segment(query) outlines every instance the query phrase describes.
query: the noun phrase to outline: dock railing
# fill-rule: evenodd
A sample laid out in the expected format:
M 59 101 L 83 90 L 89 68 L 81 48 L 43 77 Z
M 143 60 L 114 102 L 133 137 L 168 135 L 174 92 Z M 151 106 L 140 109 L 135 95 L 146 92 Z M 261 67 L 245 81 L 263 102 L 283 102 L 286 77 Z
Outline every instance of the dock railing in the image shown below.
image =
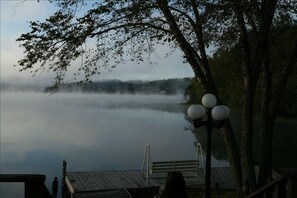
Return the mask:
M 200 158 L 199 157 L 198 155 L 199 153 L 199 149 L 200 151 L 201 161 L 203 165 L 204 174 L 204 176 L 206 172 L 205 167 L 205 163 L 203 151 L 201 144 L 198 142 L 196 145 L 196 159 Z
M 146 184 L 149 185 L 149 174 L 150 158 L 150 146 L 148 143 L 145 148 L 144 156 L 142 165 L 141 174 L 142 178 L 144 173 L 145 167 L 146 165 Z
M 23 196 L 26 198 L 52 198 L 52 196 L 45 184 L 46 177 L 45 175 L 35 174 L 0 174 L 0 182 L 5 183 L 24 183 L 24 191 L 25 195 Z
M 297 171 L 287 170 L 283 172 L 282 171 L 281 175 L 256 191 L 246 196 L 246 198 L 296 198 L 297 196 Z

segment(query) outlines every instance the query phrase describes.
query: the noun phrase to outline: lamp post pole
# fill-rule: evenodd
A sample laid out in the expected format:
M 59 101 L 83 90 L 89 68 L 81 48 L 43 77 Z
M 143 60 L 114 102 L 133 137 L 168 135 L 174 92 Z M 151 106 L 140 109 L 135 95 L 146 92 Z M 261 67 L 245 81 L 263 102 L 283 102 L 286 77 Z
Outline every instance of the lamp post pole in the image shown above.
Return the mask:
M 212 120 L 211 113 L 209 110 L 207 113 L 207 117 L 208 117 L 206 129 L 207 129 L 207 141 L 206 158 L 206 165 L 205 182 L 205 198 L 211 198 L 211 193 L 210 195 L 211 187 L 211 152 L 212 134 Z
M 224 125 L 224 120 L 228 118 L 230 114 L 229 108 L 224 105 L 218 105 L 216 106 L 217 99 L 216 98 L 213 94 L 205 94 L 202 99 L 202 104 L 204 105 L 197 104 L 199 105 L 191 105 L 188 110 L 188 114 L 189 118 L 193 120 L 193 123 L 194 127 L 199 128 L 197 127 L 205 126 L 207 131 L 207 147 L 206 151 L 205 184 L 205 194 L 204 198 L 211 198 L 211 159 L 212 129 L 215 127 L 220 128 Z M 206 116 L 207 120 L 203 120 Z

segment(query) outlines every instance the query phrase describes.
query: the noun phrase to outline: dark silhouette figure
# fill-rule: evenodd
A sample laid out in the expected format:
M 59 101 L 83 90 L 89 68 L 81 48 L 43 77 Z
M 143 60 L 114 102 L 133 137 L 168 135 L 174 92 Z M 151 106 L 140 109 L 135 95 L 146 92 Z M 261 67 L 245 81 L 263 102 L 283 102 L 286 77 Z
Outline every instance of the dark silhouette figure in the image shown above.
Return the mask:
M 188 197 L 187 194 L 185 181 L 183 176 L 181 172 L 175 171 L 171 171 L 167 173 L 165 188 L 161 194 L 156 197 L 161 198 L 186 198 Z
M 53 182 L 52 183 L 52 194 L 53 198 L 56 198 L 57 197 L 58 187 L 58 182 L 57 177 L 55 177 Z

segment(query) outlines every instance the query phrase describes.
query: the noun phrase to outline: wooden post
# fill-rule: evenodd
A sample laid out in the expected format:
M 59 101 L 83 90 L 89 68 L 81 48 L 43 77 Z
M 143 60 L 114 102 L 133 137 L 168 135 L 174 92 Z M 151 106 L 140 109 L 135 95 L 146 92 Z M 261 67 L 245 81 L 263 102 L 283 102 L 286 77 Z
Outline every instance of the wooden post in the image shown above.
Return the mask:
M 207 141 L 206 158 L 206 166 L 205 183 L 205 198 L 211 198 L 211 147 L 212 139 L 211 141 L 212 135 L 212 131 L 213 127 L 211 122 L 212 118 L 210 109 L 207 113 L 208 119 L 206 127 L 207 131 Z
M 288 179 L 288 193 L 287 197 L 289 198 L 293 198 L 297 197 L 297 180 L 292 179 Z
M 274 187 L 273 198 L 278 198 L 278 197 L 280 193 L 280 185 L 275 185 Z
M 42 182 L 34 181 L 32 182 L 25 182 L 25 198 L 38 198 L 43 197 L 43 184 Z
M 278 184 L 279 185 L 279 189 L 278 196 L 279 198 L 286 197 L 286 191 L 287 193 L 286 189 L 288 178 L 286 179 L 281 180 Z
M 58 182 L 57 177 L 55 177 L 53 182 L 52 183 L 52 194 L 53 198 L 56 198 L 58 193 Z

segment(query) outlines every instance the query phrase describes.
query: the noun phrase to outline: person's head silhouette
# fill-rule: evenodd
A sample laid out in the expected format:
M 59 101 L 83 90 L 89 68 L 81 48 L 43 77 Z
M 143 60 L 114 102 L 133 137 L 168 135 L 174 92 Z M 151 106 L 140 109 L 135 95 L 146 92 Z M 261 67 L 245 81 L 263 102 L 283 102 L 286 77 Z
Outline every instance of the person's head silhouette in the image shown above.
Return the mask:
M 160 198 L 185 198 L 187 197 L 186 186 L 184 178 L 181 172 L 175 171 L 171 171 L 167 173 L 166 182 L 164 190 L 161 194 Z

